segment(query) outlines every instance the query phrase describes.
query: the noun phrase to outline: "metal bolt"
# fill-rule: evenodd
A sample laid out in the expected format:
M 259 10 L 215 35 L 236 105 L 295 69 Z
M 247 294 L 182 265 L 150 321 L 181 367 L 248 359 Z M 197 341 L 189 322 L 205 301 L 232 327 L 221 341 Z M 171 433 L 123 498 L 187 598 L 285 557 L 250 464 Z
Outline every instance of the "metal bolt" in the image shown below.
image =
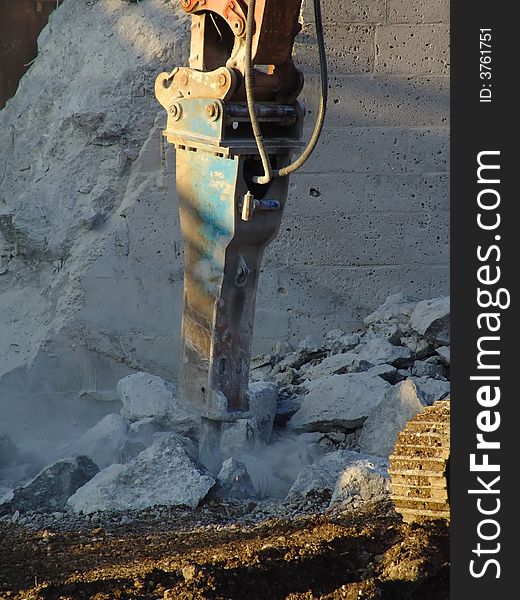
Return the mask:
M 180 77 L 180 81 L 181 85 L 185 86 L 188 84 L 189 80 L 188 74 L 185 72 L 183 73 L 182 73 Z
M 176 104 L 172 104 L 169 108 L 168 111 L 173 120 L 179 120 L 182 114 L 182 110 L 179 104 L 175 103 Z
M 225 86 L 227 82 L 227 78 L 225 74 L 224 73 L 220 73 L 218 77 L 218 84 L 220 87 L 224 87 Z
M 218 104 L 217 104 L 213 102 L 213 103 L 208 104 L 205 109 L 206 115 L 210 120 L 214 121 L 218 118 L 219 114 L 219 108 Z

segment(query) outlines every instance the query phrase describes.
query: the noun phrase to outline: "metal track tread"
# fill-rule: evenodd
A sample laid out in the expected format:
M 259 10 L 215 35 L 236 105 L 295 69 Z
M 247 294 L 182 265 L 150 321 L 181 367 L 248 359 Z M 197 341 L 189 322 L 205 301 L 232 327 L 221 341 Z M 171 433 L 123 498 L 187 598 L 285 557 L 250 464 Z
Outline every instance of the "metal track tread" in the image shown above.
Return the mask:
M 422 518 L 450 520 L 450 512 L 448 490 L 448 467 L 450 452 L 450 400 L 444 400 L 435 403 L 411 419 L 397 437 L 393 453 L 390 457 L 391 496 L 396 510 L 406 523 Z

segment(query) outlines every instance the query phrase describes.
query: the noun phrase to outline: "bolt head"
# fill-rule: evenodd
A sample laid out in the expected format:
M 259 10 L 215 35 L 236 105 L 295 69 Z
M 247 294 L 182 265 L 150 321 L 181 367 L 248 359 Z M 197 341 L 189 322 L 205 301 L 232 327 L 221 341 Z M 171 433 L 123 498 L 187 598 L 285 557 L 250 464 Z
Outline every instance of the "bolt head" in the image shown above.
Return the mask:
M 182 115 L 182 110 L 179 104 L 178 103 L 174 103 L 168 108 L 168 112 L 172 119 L 176 121 L 180 119 Z
M 206 105 L 206 115 L 210 118 L 214 118 L 217 114 L 217 108 L 215 104 L 213 103 Z
M 227 82 L 227 78 L 225 74 L 224 73 L 220 73 L 218 77 L 218 84 L 220 87 L 224 87 L 225 86 Z

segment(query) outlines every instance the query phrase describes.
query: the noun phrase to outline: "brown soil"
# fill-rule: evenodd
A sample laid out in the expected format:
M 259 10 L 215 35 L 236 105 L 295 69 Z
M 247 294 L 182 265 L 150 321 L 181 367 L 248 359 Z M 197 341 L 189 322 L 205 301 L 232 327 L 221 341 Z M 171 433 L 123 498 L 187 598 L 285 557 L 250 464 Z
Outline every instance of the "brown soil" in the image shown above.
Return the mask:
M 0 597 L 19 600 L 76 599 L 112 600 L 129 598 L 186 600 L 191 599 L 232 600 L 325 599 L 443 600 L 449 598 L 449 543 L 448 530 L 442 521 L 407 525 L 383 503 L 362 511 L 336 516 L 308 516 L 291 520 L 275 519 L 256 525 L 213 525 L 191 529 L 183 522 L 175 532 L 156 524 L 122 526 L 86 531 L 31 531 L 16 525 L 0 524 Z

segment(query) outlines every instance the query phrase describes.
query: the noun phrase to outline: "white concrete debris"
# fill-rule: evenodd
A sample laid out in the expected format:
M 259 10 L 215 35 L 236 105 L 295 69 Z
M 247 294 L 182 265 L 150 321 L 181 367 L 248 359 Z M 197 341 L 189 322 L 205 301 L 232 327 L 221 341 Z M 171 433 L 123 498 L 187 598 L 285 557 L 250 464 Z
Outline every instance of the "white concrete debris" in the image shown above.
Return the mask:
M 118 382 L 117 387 L 123 405 L 122 414 L 132 420 L 137 420 L 147 417 L 153 417 L 160 422 L 166 424 L 172 429 L 180 434 L 193 435 L 198 431 L 200 421 L 198 417 L 190 413 L 180 406 L 177 396 L 176 386 L 172 383 L 149 373 L 139 372 L 125 377 Z
M 194 508 L 204 499 L 215 483 L 215 479 L 201 466 L 194 459 L 191 448 L 186 446 L 185 441 L 177 435 L 171 435 L 160 439 L 141 453 L 127 465 L 115 464 L 106 468 L 69 498 L 67 506 L 75 512 L 83 511 L 88 514 L 99 511 L 113 510 L 117 511 L 142 509 L 157 505 L 175 506 L 184 505 Z
M 338 450 L 329 453 L 319 460 L 303 469 L 299 474 L 287 494 L 286 501 L 291 502 L 316 492 L 321 493 L 325 491 L 335 492 L 335 502 L 343 500 L 351 491 L 353 495 L 359 495 L 360 490 L 364 492 L 365 496 L 369 494 L 369 490 L 379 489 L 378 484 L 379 480 L 371 477 L 372 473 L 361 475 L 363 470 L 371 469 L 377 477 L 383 476 L 388 465 L 384 460 L 379 457 L 372 456 L 349 450 Z M 341 478 L 344 478 L 344 484 L 341 483 Z
M 422 301 L 418 303 L 413 312 L 411 317 L 410 324 L 413 329 L 428 340 L 442 346 L 450 343 L 450 298 L 447 296 Z
M 46 467 L 35 476 L 32 480 L 22 487 L 16 488 L 13 492 L 12 498 L 0 505 L 0 515 L 17 510 L 24 512 L 34 510 L 52 511 L 63 509 L 68 498 L 79 488 L 94 477 L 99 472 L 97 467 L 87 456 L 77 456 L 61 459 Z
M 441 362 L 439 357 L 431 357 L 425 361 L 415 361 L 410 370 L 412 375 L 418 377 L 430 377 L 440 379 L 446 379 L 446 375 L 447 373 L 445 368 Z
M 359 440 L 359 445 L 362 451 L 369 454 L 387 457 L 391 454 L 398 434 L 404 427 L 408 420 L 423 410 L 427 404 L 426 400 L 410 378 L 393 386 L 388 390 L 384 399 L 369 415 L 363 426 Z
M 153 417 L 145 417 L 130 424 L 129 429 L 130 435 L 140 438 L 148 438 L 152 436 L 156 433 L 164 430 L 164 426 Z
M 424 399 L 426 404 L 429 405 L 433 404 L 435 401 L 443 399 L 449 395 L 450 391 L 450 382 L 432 378 L 430 377 L 410 377 L 410 380 L 414 383 Z
M 147 417 L 165 417 L 174 409 L 176 398 L 176 388 L 174 384 L 151 374 L 142 372 L 139 372 L 128 376 L 118 381 L 117 385 L 117 389 L 123 405 L 122 414 L 131 420 L 136 420 Z
M 383 399 L 390 384 L 379 377 L 374 377 L 366 373 L 354 373 L 356 374 L 334 375 L 316 380 L 310 384 L 310 391 L 304 398 L 301 407 L 293 416 L 287 424 L 291 428 L 300 431 L 315 431 L 348 430 L 360 427 L 370 413 Z
M 140 509 L 159 504 L 196 506 L 207 497 L 231 498 L 245 501 L 254 497 L 262 501 L 277 498 L 304 510 L 329 506 L 334 510 L 349 509 L 388 493 L 387 460 L 398 434 L 409 419 L 435 401 L 449 395 L 449 346 L 439 346 L 446 322 L 441 309 L 445 301 L 417 303 L 401 295 L 390 298 L 367 319 L 369 329 L 348 336 L 340 330 L 328 332 L 322 342 L 313 338 L 305 339 L 296 350 L 284 355 L 281 349 L 253 360 L 254 368 L 270 380 L 250 383 L 251 400 L 249 417 L 223 426 L 222 457 L 227 458 L 216 480 L 197 461 L 198 419 L 179 407 L 175 385 L 156 375 L 139 372 L 120 379 L 118 388 L 123 406 L 121 413 L 105 416 L 68 448 L 88 456 L 103 469 L 72 493 L 66 505 L 75 512 L 90 512 Z M 5 433 L 0 439 L 0 483 L 7 494 L 3 504 L 22 510 L 32 510 L 10 504 L 9 490 L 13 488 L 13 473 L 27 472 L 31 464 L 19 464 L 21 457 L 13 459 L 13 443 Z M 41 510 L 56 510 L 56 505 L 62 507 L 67 497 L 65 491 L 57 501 L 41 505 Z M 410 328 L 413 314 L 420 315 L 422 328 L 429 338 Z M 56 471 L 58 488 L 67 488 L 67 474 L 62 476 Z M 385 323 L 391 323 L 396 336 L 385 334 Z M 27 507 L 41 501 L 29 497 Z
M 223 461 L 222 467 L 217 476 L 217 484 L 212 491 L 212 495 L 219 497 L 230 498 L 241 500 L 251 499 L 255 498 L 257 494 L 245 464 L 232 458 Z
M 357 363 L 359 363 L 359 356 L 354 352 L 344 352 L 346 353 L 332 354 L 324 359 L 316 365 L 304 366 L 301 370 L 304 376 L 312 380 L 336 374 L 345 374 Z M 367 363 L 367 367 L 372 366 Z
M 70 448 L 71 453 L 85 455 L 92 459 L 101 470 L 111 464 L 120 462 L 122 453 L 128 433 L 128 423 L 124 418 L 116 414 L 110 414 L 105 417 L 93 427 L 83 434 L 75 444 Z
M 407 348 L 393 345 L 389 341 L 374 333 L 368 332 L 362 339 L 359 345 L 356 347 L 355 352 L 358 356 L 360 360 L 365 360 L 373 365 L 384 364 L 388 364 L 396 366 L 410 358 L 412 352 Z
M 355 333 L 347 334 L 341 330 L 331 330 L 324 336 L 323 345 L 322 343 L 323 348 L 330 351 L 335 354 L 337 353 L 346 352 L 353 349 L 359 343 L 360 339 L 359 335 Z
M 390 491 L 390 486 L 388 470 L 388 462 L 374 456 L 367 456 L 361 455 L 359 459 L 352 462 L 345 467 L 338 478 L 331 499 L 330 505 L 347 505 L 354 501 L 367 501 L 377 499 L 388 495 Z
M 418 303 L 402 293 L 398 293 L 387 297 L 384 303 L 364 319 L 365 326 L 376 333 L 395 343 L 399 343 L 399 339 L 409 330 L 409 324 L 410 318 L 417 304 Z
M 436 347 L 436 352 L 443 360 L 445 364 L 449 366 L 450 364 L 450 346 L 441 346 L 437 348 Z

